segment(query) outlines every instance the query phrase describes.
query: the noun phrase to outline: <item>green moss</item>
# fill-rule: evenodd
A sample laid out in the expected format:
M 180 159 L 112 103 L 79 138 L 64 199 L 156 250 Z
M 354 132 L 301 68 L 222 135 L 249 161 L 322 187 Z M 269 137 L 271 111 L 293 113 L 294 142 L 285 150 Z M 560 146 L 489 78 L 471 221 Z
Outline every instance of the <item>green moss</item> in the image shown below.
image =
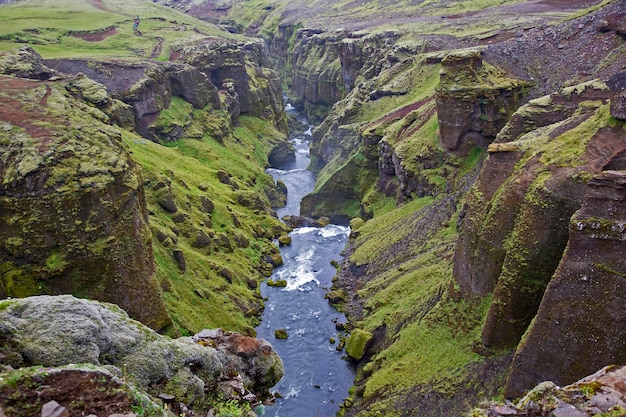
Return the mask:
M 268 155 L 275 142 L 285 138 L 267 123 L 253 117 L 243 117 L 234 132 L 235 138 L 228 137 L 218 141 L 207 135 L 200 139 L 182 138 L 167 147 L 144 141 L 137 141 L 133 135 L 127 135 L 125 139 L 137 160 L 141 163 L 146 181 L 146 197 L 151 216 L 150 220 L 158 279 L 164 289 L 167 308 L 180 331 L 191 333 L 207 328 L 221 327 L 250 334 L 257 321 L 257 315 L 245 314 L 249 311 L 260 311 L 261 298 L 258 290 L 250 287 L 248 280 L 261 281 L 264 253 L 272 253 L 276 249 L 269 238 L 255 234 L 258 225 L 264 230 L 272 230 L 281 223 L 270 212 L 264 189 L 274 182 L 263 170 Z M 153 187 L 161 182 L 167 184 L 178 209 L 177 213 L 171 214 L 163 210 L 157 203 L 164 187 Z M 241 205 L 238 197 L 242 192 L 259 196 L 261 208 Z M 203 110 L 193 110 L 192 122 L 201 131 L 204 123 L 212 123 Z M 183 251 L 187 269 L 182 272 L 174 257 L 174 249 Z M 223 183 L 218 178 L 217 171 L 227 172 L 238 189 Z M 202 198 L 210 200 L 215 206 L 210 214 L 202 209 Z M 209 237 L 207 245 L 197 245 L 196 239 L 200 232 Z M 173 112 L 188 105 L 175 102 Z
M 3 12 L 0 16 L 0 49 L 13 49 L 24 44 L 29 44 L 46 58 L 67 57 L 149 57 L 159 38 L 163 39 L 165 45 L 158 59 L 168 59 L 168 45 L 172 45 L 184 37 L 186 41 L 198 40 L 208 35 L 213 35 L 223 38 L 238 39 L 242 37 L 218 29 L 214 26 L 172 9 L 153 3 L 145 3 L 140 5 L 121 2 L 108 2 L 105 8 L 97 8 L 95 4 L 81 2 L 73 0 L 60 4 L 49 0 L 30 0 L 16 4 L 3 5 Z M 82 39 L 82 34 L 109 33 L 102 41 L 92 42 Z M 143 36 L 134 36 L 132 26 L 132 18 L 132 16 L 141 15 L 140 29 Z
M 288 334 L 286 329 L 279 329 L 275 330 L 275 338 L 278 339 L 286 339 L 288 338 Z
M 362 359 L 365 354 L 367 346 L 373 337 L 374 336 L 370 333 L 361 329 L 354 329 L 351 333 L 346 343 L 346 353 L 352 358 L 356 360 Z
M 46 266 L 51 274 L 55 274 L 54 273 L 62 271 L 68 264 L 64 257 L 64 253 L 52 253 L 46 260 Z

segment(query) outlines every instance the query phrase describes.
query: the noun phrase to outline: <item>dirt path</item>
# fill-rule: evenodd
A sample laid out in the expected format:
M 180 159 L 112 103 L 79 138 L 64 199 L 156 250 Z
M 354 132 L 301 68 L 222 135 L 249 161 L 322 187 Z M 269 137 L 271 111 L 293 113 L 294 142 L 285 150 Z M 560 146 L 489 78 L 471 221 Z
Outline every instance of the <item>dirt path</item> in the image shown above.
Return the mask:
M 99 31 L 83 32 L 77 32 L 71 33 L 71 36 L 77 37 L 88 42 L 99 42 L 104 40 L 111 36 L 117 35 L 118 31 L 114 25 L 110 27 L 106 28 Z
M 165 43 L 165 39 L 161 37 L 156 37 L 156 43 L 153 48 L 150 57 L 151 59 L 155 59 L 158 58 L 161 53 L 164 43 Z

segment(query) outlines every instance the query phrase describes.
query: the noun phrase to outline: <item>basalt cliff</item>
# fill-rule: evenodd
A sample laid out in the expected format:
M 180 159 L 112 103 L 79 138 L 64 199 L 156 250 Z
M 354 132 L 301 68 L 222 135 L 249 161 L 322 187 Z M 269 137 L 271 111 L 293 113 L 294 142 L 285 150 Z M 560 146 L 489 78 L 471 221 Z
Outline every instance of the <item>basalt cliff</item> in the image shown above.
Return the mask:
M 318 173 L 315 190 L 302 201 L 301 215 L 351 225 L 350 241 L 328 298 L 349 316 L 346 355 L 357 364 L 357 377 L 339 413 L 345 416 L 555 415 L 626 415 L 622 395 L 623 371 L 608 367 L 590 379 L 581 379 L 609 365 L 626 365 L 624 227 L 626 156 L 626 4 L 623 0 L 387 2 L 384 7 L 366 2 L 282 1 L 162 1 L 143 4 L 139 35 L 129 28 L 134 12 L 107 0 L 93 3 L 96 11 L 114 13 L 89 30 L 37 29 L 12 24 L 1 39 L 15 48 L 0 55 L 2 142 L 1 297 L 67 293 L 118 304 L 134 318 L 169 334 L 194 334 L 210 326 L 251 334 L 262 307 L 258 284 L 281 260 L 273 240 L 289 231 L 272 213 L 285 199 L 283 188 L 262 171 L 270 162 L 292 157 L 285 138 L 288 122 L 282 109 L 283 93 L 316 124 L 311 145 L 311 168 Z M 133 383 L 172 412 L 209 409 L 163 380 L 145 383 L 137 376 Z M 120 362 L 105 356 L 92 361 L 107 380 L 119 378 Z M 194 364 L 172 371 L 193 379 L 208 368 Z M 5 301 L 0 311 L 13 321 L 24 307 Z M 3 357 L 22 360 L 15 366 L 36 365 L 17 347 Z M 18 346 L 23 329 L 12 322 L 3 334 L 17 334 L 10 346 Z M 31 3 L 25 0 L 1 6 L 13 12 Z M 470 411 L 485 400 L 509 401 Z M 219 342 L 196 337 L 194 344 L 217 346 Z M 236 383 L 223 371 L 217 379 Z M 245 392 L 256 392 L 244 376 Z M 58 52 L 71 45 L 73 54 Z M 108 59 L 97 56 L 108 48 Z

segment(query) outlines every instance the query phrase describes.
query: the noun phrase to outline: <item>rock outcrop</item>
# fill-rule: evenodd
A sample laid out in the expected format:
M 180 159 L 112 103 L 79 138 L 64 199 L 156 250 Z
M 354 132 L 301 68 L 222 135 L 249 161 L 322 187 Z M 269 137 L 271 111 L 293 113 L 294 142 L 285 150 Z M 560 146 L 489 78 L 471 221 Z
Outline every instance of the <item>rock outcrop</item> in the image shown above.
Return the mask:
M 1 357 L 13 356 L 12 366 L 29 366 L 62 367 L 71 364 L 89 364 L 106 368 L 111 375 L 105 375 L 107 381 L 113 376 L 124 379 L 155 398 L 160 397 L 173 402 L 197 407 L 198 413 L 221 394 L 223 399 L 256 402 L 269 396 L 268 390 L 282 377 L 283 369 L 280 359 L 267 342 L 238 334 L 218 330 L 204 331 L 194 337 L 171 339 L 160 335 L 132 319 L 116 306 L 65 296 L 42 296 L 0 301 L 0 334 L 10 339 L 12 348 Z M 67 408 L 80 407 L 73 399 L 78 397 L 74 395 L 61 404 Z M 4 411 L 13 416 L 9 407 L 24 407 L 20 402 L 8 401 Z M 0 384 L 0 396 L 8 390 Z M 34 399 L 36 408 L 39 399 Z
M 608 168 L 622 165 L 621 155 L 626 149 L 626 137 L 621 127 L 611 125 L 608 100 L 614 94 L 603 82 L 589 82 L 531 102 L 518 111 L 489 148 L 490 155 L 467 198 L 454 263 L 454 274 L 463 294 L 468 297 L 483 296 L 493 291 L 494 295 L 489 313 L 483 327 L 482 342 L 484 346 L 497 349 L 515 347 L 536 313 L 544 291 L 557 267 L 568 240 L 567 225 L 572 214 L 581 206 L 589 176 Z
M 626 402 L 624 398 L 626 394 L 626 367 L 608 366 L 595 373 L 585 377 L 570 385 L 559 387 L 551 381 L 542 382 L 532 389 L 517 402 L 504 404 L 494 404 L 484 408 L 473 410 L 471 417 L 531 416 L 566 417 L 610 416 L 621 416 L 626 415 Z
M 275 72 L 266 67 L 267 59 L 263 44 L 260 40 L 237 43 L 236 42 L 206 38 L 205 42 L 182 46 L 171 51 L 171 55 L 174 60 L 190 65 L 206 75 L 219 90 L 222 96 L 226 95 L 228 84 L 232 84 L 238 98 L 238 108 L 241 113 L 259 117 L 272 122 L 280 131 L 285 131 L 287 126 L 280 80 Z
M 549 379 L 559 385 L 570 383 L 608 363 L 621 364 L 626 363 L 626 330 L 623 325 L 626 318 L 626 264 L 623 256 L 626 246 L 626 171 L 605 171 L 590 180 L 582 206 L 569 221 L 569 240 L 561 262 L 545 292 L 535 319 L 517 350 L 505 389 L 505 395 L 509 397 L 517 396 L 539 382 Z
M 450 54 L 444 57 L 441 62 L 440 83 L 436 97 L 440 136 L 443 147 L 452 152 L 462 146 L 466 151 L 475 146 L 485 146 L 493 140 L 512 114 L 521 104 L 526 91 L 531 87 L 530 83 L 508 78 L 505 73 L 483 62 L 480 51 L 474 49 Z
M 544 291 L 557 266 L 568 240 L 568 221 L 572 214 L 581 206 L 586 186 L 585 178 L 621 161 L 620 155 L 626 148 L 626 139 L 621 128 L 611 128 L 608 110 L 608 100 L 612 93 L 603 82 L 591 82 L 563 90 L 559 93 L 532 101 L 518 111 L 489 148 L 490 155 L 467 199 L 454 264 L 454 274 L 463 294 L 469 297 L 482 296 L 494 291 L 494 296 L 489 313 L 483 327 L 482 342 L 484 346 L 497 349 L 515 347 L 536 313 Z M 559 152 L 552 149 L 559 147 Z
M 45 61 L 49 67 L 62 73 L 69 74 L 81 73 L 106 86 L 111 96 L 131 106 L 133 110 L 137 132 L 150 140 L 169 139 L 160 134 L 154 124 L 161 111 L 168 108 L 173 96 L 179 97 L 192 104 L 194 108 L 200 109 L 210 105 L 215 110 L 224 108 L 229 114 L 233 124 L 241 113 L 256 116 L 272 122 L 280 130 L 285 131 L 287 126 L 283 103 L 280 81 L 276 73 L 264 66 L 266 60 L 262 45 L 258 42 L 239 43 L 211 38 L 197 44 L 188 44 L 171 51 L 172 62 L 145 61 L 137 62 L 89 60 L 85 59 L 58 59 Z
M 108 124 L 111 120 L 104 110 L 112 102 L 101 85 L 87 84 L 79 77 L 68 82 L 42 82 L 0 75 L 2 102 L 6 104 L 0 107 L 0 148 L 3 156 L 0 165 L 0 261 L 1 265 L 0 298 L 21 297 L 38 294 L 59 294 L 68 293 L 115 303 L 127 310 L 132 317 L 156 329 L 161 329 L 171 324 L 156 277 L 141 169 L 133 160 L 122 140 L 122 131 Z

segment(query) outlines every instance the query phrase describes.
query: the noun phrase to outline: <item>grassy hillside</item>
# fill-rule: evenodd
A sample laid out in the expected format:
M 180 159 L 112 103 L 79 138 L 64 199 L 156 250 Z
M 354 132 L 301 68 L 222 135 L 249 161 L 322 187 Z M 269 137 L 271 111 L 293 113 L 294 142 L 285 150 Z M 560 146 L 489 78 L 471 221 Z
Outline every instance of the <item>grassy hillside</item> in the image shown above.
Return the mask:
M 275 230 L 282 230 L 278 220 L 257 207 L 241 205 L 247 196 L 254 196 L 261 201 L 266 200 L 265 191 L 273 185 L 272 178 L 263 172 L 266 159 L 274 139 L 283 137 L 269 125 L 259 119 L 243 117 L 232 138 L 221 143 L 206 134 L 199 138 L 184 138 L 166 147 L 129 134 L 126 140 L 135 157 L 143 167 L 155 256 L 158 276 L 164 290 L 166 304 L 171 316 L 182 331 L 196 332 L 204 328 L 220 327 L 251 333 L 260 312 L 260 296 L 257 287 L 267 262 L 264 255 L 276 251 L 267 236 L 272 237 Z M 157 202 L 163 197 L 163 189 L 157 184 L 167 184 L 168 191 L 179 210 L 173 214 L 162 209 Z M 201 110 L 192 112 L 198 130 L 209 120 Z M 174 249 L 184 252 L 186 270 L 182 271 L 173 258 Z M 218 174 L 227 172 L 235 186 L 220 182 Z M 209 213 L 202 210 L 202 199 L 208 199 L 215 208 Z
M 125 58 L 143 58 L 150 57 L 160 38 L 164 40 L 166 46 L 181 41 L 191 41 L 208 36 L 232 38 L 237 37 L 212 25 L 166 7 L 160 6 L 150 1 L 138 1 L 104 0 L 84 1 L 74 0 L 59 2 L 48 0 L 23 0 L 18 2 L 0 6 L 0 50 L 14 49 L 24 44 L 29 44 L 45 58 L 92 57 Z M 133 34 L 133 18 L 140 15 L 139 36 Z M 163 47 L 158 59 L 167 60 L 167 47 Z

